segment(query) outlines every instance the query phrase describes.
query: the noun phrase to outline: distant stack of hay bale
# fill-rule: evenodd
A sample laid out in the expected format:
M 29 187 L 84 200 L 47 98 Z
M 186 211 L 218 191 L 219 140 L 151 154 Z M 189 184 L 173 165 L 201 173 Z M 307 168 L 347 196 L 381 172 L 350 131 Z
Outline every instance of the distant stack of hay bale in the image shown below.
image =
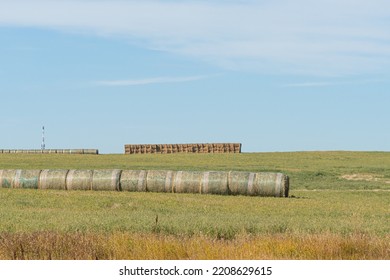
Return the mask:
M 228 195 L 237 195 L 279 197 L 288 197 L 289 189 L 289 177 L 281 173 L 274 173 L 264 172 L 260 173 L 236 171 L 183 171 L 161 170 L 120 170 L 116 169 L 100 170 L 61 170 L 0 170 L 0 187 L 4 188 L 33 189 L 78 190 L 111 191 L 122 191 L 145 192 L 213 194 Z
M 37 149 L 0 149 L 0 154 L 3 153 L 16 153 L 21 154 L 19 153 L 34 154 L 84 154 L 99 154 L 98 149 L 43 149 L 45 150 Z
M 241 143 L 197 143 L 199 144 L 193 143 L 195 144 L 137 144 L 139 145 L 129 144 L 125 145 L 125 154 L 151 154 L 158 153 L 162 154 L 179 153 L 241 153 Z

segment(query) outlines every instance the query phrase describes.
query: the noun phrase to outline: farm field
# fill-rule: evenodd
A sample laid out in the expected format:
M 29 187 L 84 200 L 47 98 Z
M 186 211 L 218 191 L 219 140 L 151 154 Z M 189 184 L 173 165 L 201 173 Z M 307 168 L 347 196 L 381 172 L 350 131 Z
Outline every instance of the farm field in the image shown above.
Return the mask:
M 0 169 L 114 169 L 224 170 L 281 172 L 290 176 L 290 198 L 274 198 L 210 195 L 112 192 L 0 189 L 0 259 L 390 259 L 390 153 L 380 152 L 296 152 L 290 153 L 195 154 L 133 155 L 0 154 Z

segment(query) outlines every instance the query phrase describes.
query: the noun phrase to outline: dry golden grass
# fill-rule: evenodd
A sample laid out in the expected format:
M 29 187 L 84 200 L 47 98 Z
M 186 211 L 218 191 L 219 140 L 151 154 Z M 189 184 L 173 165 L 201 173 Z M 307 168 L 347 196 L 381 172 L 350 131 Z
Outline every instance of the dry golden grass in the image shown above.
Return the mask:
M 218 259 L 241 260 L 268 259 L 307 259 L 314 260 L 318 259 L 327 260 L 335 259 L 350 260 L 390 259 L 390 236 L 380 238 L 358 234 L 345 236 L 333 233 L 296 235 L 276 234 L 250 236 L 252 235 L 241 235 L 232 240 L 217 239 L 199 235 L 190 237 L 186 236 L 177 236 L 162 234 L 145 234 L 118 232 L 108 234 L 98 233 L 72 233 L 36 232 L 34 233 L 26 233 L 0 234 L 0 259 L 12 260 L 17 259 L 35 260 L 46 259 L 55 259 L 66 260 L 70 259 L 83 260 L 99 259 L 108 260 L 113 259 L 118 260 L 122 259 L 135 260 L 214 260 Z

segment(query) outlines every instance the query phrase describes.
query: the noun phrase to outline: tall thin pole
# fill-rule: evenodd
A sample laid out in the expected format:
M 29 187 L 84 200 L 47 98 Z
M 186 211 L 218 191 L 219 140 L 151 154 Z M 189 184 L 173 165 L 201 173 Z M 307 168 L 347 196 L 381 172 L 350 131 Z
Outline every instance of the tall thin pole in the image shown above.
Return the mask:
M 41 149 L 42 151 L 45 150 L 45 138 L 44 131 L 45 133 L 44 129 L 44 126 L 42 126 L 42 138 Z

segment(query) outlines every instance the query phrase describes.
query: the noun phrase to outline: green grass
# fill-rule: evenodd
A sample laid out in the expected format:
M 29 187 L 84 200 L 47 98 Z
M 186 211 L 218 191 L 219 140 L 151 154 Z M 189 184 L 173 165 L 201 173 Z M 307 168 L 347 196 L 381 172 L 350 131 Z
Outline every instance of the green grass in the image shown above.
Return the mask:
M 293 152 L 289 153 L 253 153 L 231 154 L 174 154 L 128 155 L 116 154 L 112 155 L 93 155 L 29 154 L 0 154 L 0 169 L 54 169 L 58 168 L 73 169 L 109 169 L 113 168 L 122 169 L 161 169 L 184 170 L 232 170 L 261 172 L 265 171 L 276 172 L 283 172 L 291 177 L 291 189 L 333 189 L 337 190 L 348 189 L 390 189 L 390 153 L 386 152 Z M 346 180 L 340 177 L 352 174 L 371 174 L 377 179 L 369 181 L 362 180 L 358 181 Z
M 143 233 L 158 233 L 189 236 L 202 234 L 215 238 L 233 239 L 238 234 L 271 234 L 275 233 L 310 234 L 330 233 L 345 234 L 353 234 L 357 233 L 383 235 L 390 234 L 390 191 L 293 191 L 292 194 L 301 198 L 272 198 L 187 194 L 131 193 L 80 191 L 56 191 L 1 189 L 0 194 L 0 204 L 1 219 L 0 232 L 32 232 L 41 230 L 66 232 L 81 231 L 105 232 L 124 231 Z
M 0 154 L 0 169 L 109 169 L 113 168 L 124 169 L 217 170 L 273 171 L 282 172 L 290 176 L 290 198 L 274 198 L 208 195 L 83 191 L 0 189 L 0 258 L 29 258 L 21 248 L 25 248 L 35 236 L 44 243 L 48 242 L 54 246 L 43 250 L 56 250 L 58 239 L 67 240 L 69 246 L 84 246 L 73 239 L 81 238 L 86 245 L 97 241 L 101 246 L 91 253 L 80 253 L 79 258 L 153 258 L 153 254 L 162 258 L 219 258 L 313 258 L 390 258 L 390 153 L 380 152 L 299 152 L 291 153 L 213 154 L 127 155 L 58 155 Z M 142 243 L 145 247 L 136 254 L 132 245 L 121 249 L 111 237 L 127 244 L 138 244 L 140 239 L 149 240 Z M 162 249 L 155 244 L 160 239 L 167 244 L 166 253 L 158 254 Z M 238 249 L 244 244 L 256 244 L 246 253 Z M 269 250 L 269 255 L 260 255 L 255 246 Z M 319 246 L 319 241 L 333 243 L 334 247 Z M 271 240 L 278 240 L 277 249 L 270 245 Z M 72 254 L 65 256 L 57 254 L 58 258 L 74 258 Z M 300 255 L 292 249 L 305 248 Z M 108 239 L 116 244 L 103 243 Z M 45 253 L 40 258 L 51 258 Z M 151 253 L 142 257 L 142 251 Z M 210 255 L 203 255 L 199 252 L 210 252 Z M 182 243 L 192 247 L 184 249 Z M 238 255 L 232 257 L 231 253 L 236 251 Z M 65 251 L 74 252 L 72 250 L 67 247 Z M 226 252 L 222 256 L 216 252 Z

